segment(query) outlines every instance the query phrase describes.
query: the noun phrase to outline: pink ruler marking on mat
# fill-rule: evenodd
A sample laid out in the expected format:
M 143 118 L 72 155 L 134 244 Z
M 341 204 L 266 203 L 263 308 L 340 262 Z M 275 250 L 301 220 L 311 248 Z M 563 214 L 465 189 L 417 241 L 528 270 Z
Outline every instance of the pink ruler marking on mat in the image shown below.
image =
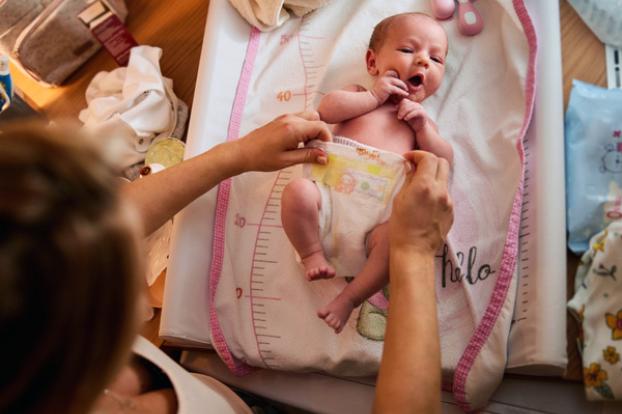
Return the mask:
M 457 403 L 467 412 L 472 410 L 467 400 L 466 391 L 467 379 L 475 361 L 489 337 L 506 300 L 514 269 L 517 256 L 524 180 L 524 161 L 523 140 L 530 122 L 533 110 L 535 94 L 535 77 L 537 46 L 537 37 L 535 29 L 523 0 L 513 0 L 514 8 L 526 34 L 529 47 L 529 64 L 525 89 L 527 95 L 524 122 L 516 144 L 521 162 L 521 181 L 515 196 L 510 217 L 508 230 L 501 262 L 499 274 L 490 302 L 482 319 L 458 363 L 454 377 L 453 392 Z
M 303 92 L 304 98 L 304 110 L 308 109 L 307 108 L 309 96 L 308 85 L 308 77 L 307 70 L 304 70 L 304 88 Z M 304 56 L 300 40 L 300 32 L 299 30 L 298 37 L 299 41 L 298 42 L 298 48 L 300 56 L 301 61 L 303 64 L 303 68 L 304 66 Z M 306 16 L 303 16 L 301 20 L 301 28 L 304 24 Z
M 268 368 L 274 368 L 267 361 L 261 346 L 260 342 L 263 342 L 257 332 L 257 328 L 254 321 L 257 319 L 255 304 L 257 300 L 281 301 L 282 298 L 251 294 L 246 296 L 250 299 L 250 307 L 253 333 L 255 340 L 258 355 L 263 363 Z M 261 228 L 265 226 L 264 221 L 266 218 L 266 214 L 268 211 L 268 205 L 272 201 L 269 196 L 266 201 L 257 231 L 252 255 L 254 264 L 257 257 L 260 233 Z M 250 270 L 249 281 L 249 292 L 253 291 L 253 283 L 256 278 L 257 272 L 253 266 Z M 274 194 L 275 188 L 277 185 L 281 176 L 286 171 L 280 170 L 270 190 L 270 195 Z
M 221 358 L 232 372 L 237 375 L 244 375 L 251 371 L 251 367 L 234 357 L 230 351 L 220 325 L 214 304 L 215 295 L 222 272 L 225 251 L 225 236 L 227 212 L 231 187 L 231 179 L 227 179 L 219 184 L 217 195 L 212 250 L 212 260 L 209 273 L 209 288 L 210 306 L 209 310 L 211 334 L 214 346 Z M 227 141 L 231 141 L 238 138 L 245 105 L 256 56 L 259 48 L 260 32 L 257 28 L 253 27 L 250 33 L 246 54 L 236 91 L 228 126 Z

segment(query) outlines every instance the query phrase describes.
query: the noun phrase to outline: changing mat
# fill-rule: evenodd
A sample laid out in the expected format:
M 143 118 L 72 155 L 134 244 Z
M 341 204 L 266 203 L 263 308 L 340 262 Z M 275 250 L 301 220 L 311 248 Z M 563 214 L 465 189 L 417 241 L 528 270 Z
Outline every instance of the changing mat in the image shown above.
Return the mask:
M 523 157 L 522 139 L 530 118 L 534 99 L 535 32 L 522 0 L 477 2 L 486 26 L 482 33 L 472 38 L 459 35 L 455 20 L 442 22 L 450 38 L 444 83 L 434 97 L 428 98 L 424 106 L 454 149 L 455 162 L 451 190 L 455 205 L 455 221 L 447 243 L 437 256 L 437 286 L 444 383 L 453 389 L 456 400 L 466 409 L 482 407 L 501 380 L 507 357 L 507 342 L 514 305 L 516 284 L 513 275 L 516 263 L 522 189 Z M 221 183 L 218 190 L 209 276 L 209 306 L 212 341 L 220 356 L 235 373 L 242 374 L 254 366 L 285 370 L 319 370 L 340 375 L 369 375 L 377 372 L 381 353 L 385 311 L 368 302 L 355 310 L 343 331 L 338 336 L 316 314 L 317 309 L 329 302 L 348 283 L 342 278 L 307 282 L 279 220 L 281 191 L 292 178 L 302 175 L 300 166 L 274 173 L 249 173 Z M 374 25 L 388 15 L 408 11 L 430 12 L 428 0 L 393 1 L 366 0 L 333 2 L 302 19 L 292 19 L 272 33 L 251 32 L 228 127 L 228 139 L 234 139 L 284 113 L 316 108 L 323 93 L 354 83 L 371 86 L 364 59 L 368 40 Z

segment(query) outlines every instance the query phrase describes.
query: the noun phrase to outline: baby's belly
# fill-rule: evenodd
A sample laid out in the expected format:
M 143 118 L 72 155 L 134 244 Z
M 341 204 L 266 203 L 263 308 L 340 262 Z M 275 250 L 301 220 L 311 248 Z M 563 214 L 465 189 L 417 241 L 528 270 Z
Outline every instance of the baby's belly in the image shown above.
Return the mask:
M 415 144 L 414 133 L 408 125 L 393 125 L 389 127 L 386 125 L 369 125 L 369 123 L 354 122 L 350 121 L 336 126 L 334 130 L 334 134 L 352 139 L 364 144 L 372 146 L 376 148 L 401 154 L 414 149 Z

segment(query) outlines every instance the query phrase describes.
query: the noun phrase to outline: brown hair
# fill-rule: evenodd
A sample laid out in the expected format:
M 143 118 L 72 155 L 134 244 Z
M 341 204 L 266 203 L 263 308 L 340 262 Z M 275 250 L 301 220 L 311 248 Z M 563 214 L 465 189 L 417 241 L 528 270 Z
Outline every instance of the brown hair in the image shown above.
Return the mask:
M 370 39 L 368 48 L 376 52 L 382 47 L 383 43 L 386 38 L 387 33 L 391 26 L 398 20 L 403 17 L 410 16 L 421 16 L 429 18 L 436 22 L 432 17 L 427 14 L 420 12 L 407 12 L 393 15 L 387 17 L 381 21 L 375 26 Z
M 31 125 L 13 125 L 0 129 L 0 329 L 4 361 L 0 370 L 0 412 L 41 413 L 83 413 L 89 408 L 127 356 L 137 328 L 136 301 L 139 287 L 137 237 L 129 221 L 129 214 L 117 196 L 117 182 L 110 168 L 96 149 L 74 131 Z

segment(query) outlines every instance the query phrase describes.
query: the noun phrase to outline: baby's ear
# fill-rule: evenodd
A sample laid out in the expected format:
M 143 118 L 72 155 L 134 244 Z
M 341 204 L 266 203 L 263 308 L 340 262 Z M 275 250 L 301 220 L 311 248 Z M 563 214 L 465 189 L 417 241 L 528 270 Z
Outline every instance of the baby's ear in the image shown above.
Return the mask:
M 376 58 L 375 53 L 372 49 L 368 49 L 366 54 L 366 58 L 367 70 L 369 74 L 373 76 L 377 76 L 379 73 L 379 71 L 376 65 Z

